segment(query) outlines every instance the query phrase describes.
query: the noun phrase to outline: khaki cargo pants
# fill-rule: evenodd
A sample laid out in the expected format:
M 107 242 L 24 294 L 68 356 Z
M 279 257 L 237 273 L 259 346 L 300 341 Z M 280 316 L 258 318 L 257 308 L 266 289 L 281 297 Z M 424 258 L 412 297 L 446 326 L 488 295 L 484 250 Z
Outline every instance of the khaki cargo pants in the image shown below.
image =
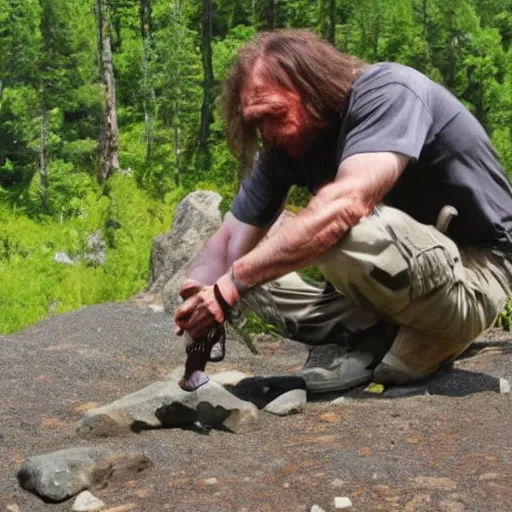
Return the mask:
M 248 299 L 246 306 L 254 310 L 267 321 L 276 324 L 283 335 L 311 345 L 342 343 L 353 333 L 369 328 L 383 318 L 401 326 L 392 346 L 382 362 L 408 375 L 410 379 L 420 378 L 437 369 L 441 363 L 457 356 L 481 333 L 492 326 L 510 295 L 511 268 L 509 263 L 500 257 L 482 249 L 460 250 L 453 241 L 432 226 L 421 224 L 400 210 L 386 206 L 380 206 L 369 216 L 364 218 L 316 263 L 327 280 L 334 285 L 336 291 L 328 292 L 305 283 L 295 272 L 260 288 L 257 300 Z

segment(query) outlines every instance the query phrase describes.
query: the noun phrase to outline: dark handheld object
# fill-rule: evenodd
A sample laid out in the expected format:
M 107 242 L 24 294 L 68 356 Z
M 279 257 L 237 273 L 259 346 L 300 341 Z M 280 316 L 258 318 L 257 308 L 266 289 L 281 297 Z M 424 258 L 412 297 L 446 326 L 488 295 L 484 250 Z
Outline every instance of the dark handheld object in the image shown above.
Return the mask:
M 226 350 L 226 336 L 224 324 L 218 324 L 211 329 L 206 335 L 186 347 L 187 358 L 185 364 L 185 374 L 179 382 L 180 387 L 187 391 L 193 391 L 209 381 L 204 372 L 207 362 L 220 362 L 225 358 Z M 211 353 L 213 348 L 218 343 L 220 343 L 221 352 L 218 356 L 212 357 Z

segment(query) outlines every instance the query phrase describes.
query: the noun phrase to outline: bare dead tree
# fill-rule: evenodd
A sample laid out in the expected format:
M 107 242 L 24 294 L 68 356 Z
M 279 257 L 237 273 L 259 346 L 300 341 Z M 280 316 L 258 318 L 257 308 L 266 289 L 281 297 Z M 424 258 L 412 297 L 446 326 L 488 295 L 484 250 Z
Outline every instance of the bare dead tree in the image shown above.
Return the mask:
M 151 66 L 152 53 L 154 46 L 152 28 L 152 4 L 151 0 L 140 0 L 139 9 L 139 15 L 142 46 L 142 66 L 144 102 L 143 100 L 145 127 L 146 159 L 148 161 L 152 158 L 153 140 L 152 127 L 154 115 L 155 95 L 155 91 L 151 81 L 150 64 Z
M 115 80 L 113 67 L 108 10 L 105 4 L 105 0 L 96 0 L 96 7 L 98 34 L 98 38 L 100 61 L 100 69 L 102 74 L 105 99 L 105 109 L 103 127 L 100 142 L 100 176 L 102 180 L 108 179 L 112 173 L 119 169 L 118 150 L 118 131 L 116 97 Z
M 48 205 L 47 198 L 48 182 L 47 159 L 47 138 L 48 116 L 45 99 L 45 92 L 43 87 L 41 84 L 40 97 L 41 116 L 40 127 L 40 136 L 39 153 L 40 167 L 39 171 L 40 177 L 40 193 L 41 207 L 43 212 L 48 213 Z
M 212 62 L 212 51 L 211 47 L 212 39 L 212 24 L 213 4 L 212 0 L 203 0 L 202 19 L 202 35 L 201 44 L 202 48 L 203 80 L 203 101 L 201 111 L 201 119 L 198 146 L 198 154 L 201 167 L 204 169 L 209 169 L 209 153 L 207 144 L 210 132 L 210 125 L 212 121 L 213 92 L 214 80 Z

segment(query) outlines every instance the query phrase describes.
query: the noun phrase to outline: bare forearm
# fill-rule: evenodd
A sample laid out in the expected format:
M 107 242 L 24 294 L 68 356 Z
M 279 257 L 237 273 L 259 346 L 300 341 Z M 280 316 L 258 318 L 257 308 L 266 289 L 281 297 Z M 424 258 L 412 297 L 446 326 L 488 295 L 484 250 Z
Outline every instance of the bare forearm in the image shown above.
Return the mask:
M 360 218 L 367 214 L 369 210 L 366 206 L 351 199 L 341 198 L 326 205 L 322 204 L 321 199 L 313 199 L 309 206 L 296 216 L 287 220 L 274 236 L 263 242 L 251 252 L 234 263 L 234 269 L 237 279 L 250 286 L 255 286 L 278 278 L 289 272 L 302 268 L 316 260 L 330 249 L 353 226 L 359 222 Z
M 210 240 L 197 255 L 187 269 L 186 274 L 187 277 L 205 285 L 211 285 L 222 275 L 228 271 L 230 265 L 227 261 L 227 250 L 215 243 L 215 241 Z
M 192 262 L 187 270 L 187 277 L 206 285 L 214 284 L 217 279 L 228 271 L 234 261 L 249 252 L 261 239 L 266 231 L 265 229 L 252 226 L 239 221 L 230 213 L 227 213 L 222 226 L 208 241 L 203 248 Z
M 396 182 L 407 163 L 407 156 L 391 153 L 375 153 L 370 155 L 355 155 L 346 160 L 340 167 L 338 180 L 322 188 L 305 209 L 295 217 L 287 220 L 272 238 L 268 239 L 233 265 L 236 278 L 249 286 L 254 286 L 277 278 L 287 273 L 301 268 L 313 262 L 325 253 L 342 238 L 345 233 L 359 222 L 361 218 L 369 214 Z

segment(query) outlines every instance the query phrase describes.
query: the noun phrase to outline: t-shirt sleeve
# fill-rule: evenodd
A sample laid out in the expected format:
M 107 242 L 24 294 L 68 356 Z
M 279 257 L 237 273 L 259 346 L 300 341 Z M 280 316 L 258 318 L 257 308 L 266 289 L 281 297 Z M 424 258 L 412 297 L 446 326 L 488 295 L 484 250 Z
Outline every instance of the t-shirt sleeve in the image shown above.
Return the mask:
M 271 225 L 282 209 L 292 183 L 288 169 L 284 168 L 283 163 L 277 156 L 274 150 L 263 151 L 257 160 L 250 177 L 242 182 L 239 190 L 231 206 L 231 212 L 239 221 L 258 227 L 267 227 Z
M 398 83 L 393 83 L 369 91 L 354 99 L 354 103 L 350 109 L 350 116 L 341 161 L 354 154 L 370 152 L 394 152 L 402 154 L 415 161 L 419 158 L 432 124 L 432 117 L 421 98 L 406 86 Z

